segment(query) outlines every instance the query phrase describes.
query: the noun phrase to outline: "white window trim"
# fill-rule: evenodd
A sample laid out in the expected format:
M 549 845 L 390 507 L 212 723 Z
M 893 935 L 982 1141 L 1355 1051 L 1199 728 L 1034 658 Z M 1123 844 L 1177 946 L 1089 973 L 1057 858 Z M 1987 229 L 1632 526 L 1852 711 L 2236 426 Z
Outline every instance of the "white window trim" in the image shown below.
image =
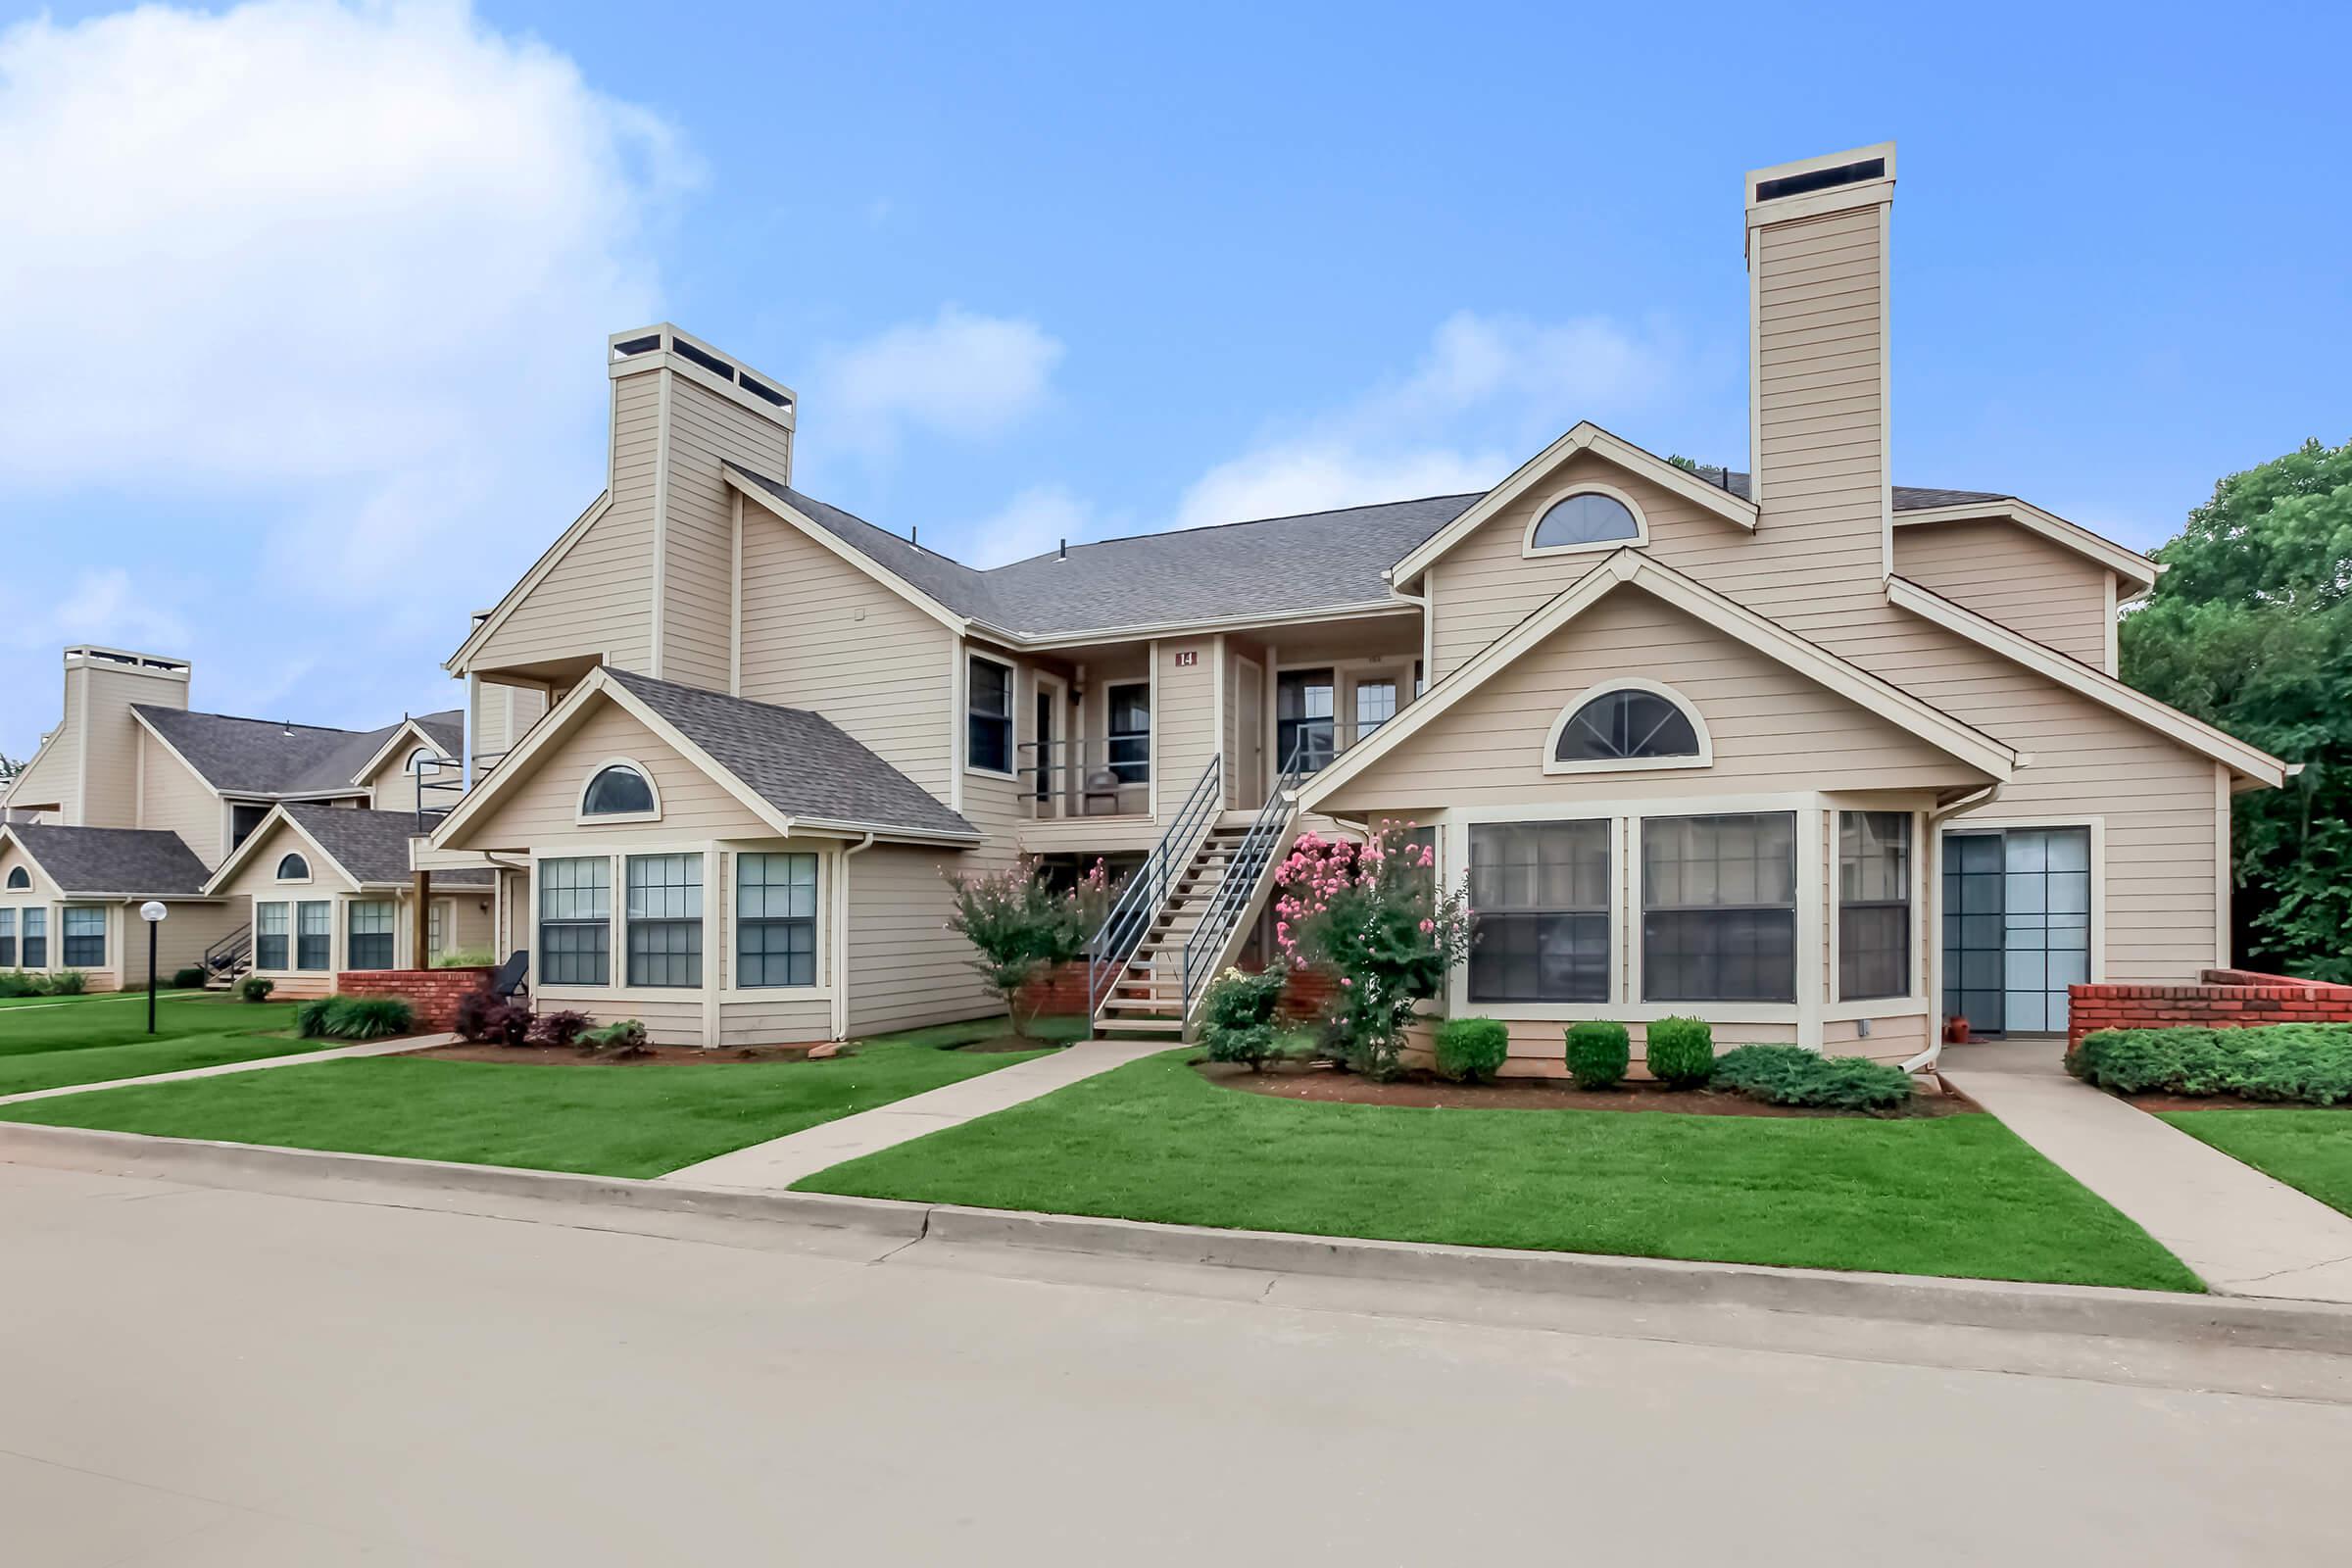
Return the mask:
M 1588 687 L 1561 710 L 1547 729 L 1542 754 L 1544 774 L 1554 776 L 1642 771 L 1706 769 L 1714 764 L 1711 734 L 1699 710 L 1675 688 L 1661 683 L 1637 677 L 1611 677 Z M 1559 740 L 1569 722 L 1586 705 L 1618 691 L 1636 691 L 1659 697 L 1673 705 L 1691 724 L 1699 747 L 1695 756 L 1562 761 L 1555 759 Z
M 662 815 L 662 795 L 653 771 L 634 759 L 626 757 L 611 757 L 596 762 L 587 772 L 575 801 L 574 823 L 583 826 L 598 826 L 647 823 L 661 820 Z M 653 810 L 641 812 L 590 813 L 586 810 L 587 795 L 599 777 L 612 767 L 624 767 L 634 772 L 644 781 L 653 800 Z
M 1547 495 L 1536 509 L 1522 536 L 1522 559 L 1541 559 L 1560 556 L 1609 552 L 1626 548 L 1646 548 L 1651 538 L 1645 513 L 1630 494 L 1613 486 L 1589 479 L 1581 479 Z M 1550 512 L 1564 502 L 1584 494 L 1598 494 L 1625 507 L 1636 522 L 1636 532 L 1633 536 L 1562 545 L 1540 546 L 1535 542 L 1538 529 Z
M 1926 948 L 1941 942 L 1940 921 L 1933 932 L 1927 930 L 1927 837 L 1933 828 L 1928 813 L 1913 808 L 1838 801 L 1829 806 L 1824 826 L 1825 917 L 1828 925 L 1825 1020 L 1836 1021 L 1913 1015 L 1923 1007 L 1930 1009 L 1932 1029 L 1940 1029 L 1940 1019 L 1934 1015 L 1940 1002 L 1930 997 L 1925 982 L 1932 966 Z M 1896 811 L 1911 817 L 1907 874 L 1910 916 L 1909 990 L 1905 995 L 1847 1000 L 1841 994 L 1841 879 L 1838 814 L 1847 811 Z
M 967 646 L 963 649 L 962 677 L 959 683 L 961 702 L 957 716 L 959 736 L 963 738 L 963 771 L 984 777 L 1009 779 L 1017 778 L 1018 752 L 1019 691 L 1018 666 L 1010 660 Z M 973 716 L 969 664 L 975 661 L 989 662 L 1004 669 L 1006 677 L 1007 711 L 1005 715 L 1009 768 L 1002 770 L 982 766 L 969 760 L 969 719 Z
M 315 870 L 312 865 L 310 853 L 300 849 L 289 849 L 281 853 L 273 868 L 271 880 L 272 885 L 294 887 L 314 885 L 316 881 Z M 299 858 L 302 861 L 305 874 L 298 877 L 289 877 L 282 874 L 285 860 L 291 858 Z
M 1146 743 L 1146 778 L 1139 781 L 1120 780 L 1119 789 L 1152 789 L 1157 778 L 1155 763 L 1159 715 L 1156 710 L 1156 682 L 1148 671 L 1145 675 L 1104 680 L 1103 685 L 1104 765 L 1106 769 L 1112 765 L 1109 751 L 1113 740 L 1131 740 L 1137 738 L 1132 734 L 1116 732 L 1110 728 L 1115 708 L 1115 694 L 1124 688 L 1143 687 L 1146 691 L 1147 727 L 1141 737 Z
M 32 885 L 29 869 L 21 865 L 11 868 L 7 874 L 5 890 L 9 892 L 32 892 Z
M 1973 833 L 2065 829 L 2087 829 L 2090 843 L 2090 917 L 2088 984 L 2107 984 L 2106 821 L 2103 814 L 2025 814 L 1988 818 L 1970 813 L 1933 824 L 1935 855 L 1928 882 L 1932 938 L 1927 951 L 1930 962 L 1928 999 L 1939 1040 L 1943 1019 L 1945 948 L 1942 939 L 1942 874 L 1948 837 Z
M 832 934 L 829 928 L 833 856 L 812 845 L 787 845 L 781 847 L 747 845 L 731 848 L 724 858 L 728 879 L 724 983 L 717 993 L 721 1003 L 744 1004 L 770 1002 L 829 1001 L 833 993 L 831 982 Z M 744 855 L 784 855 L 808 854 L 816 858 L 813 985 L 743 987 L 738 980 L 740 906 L 739 860 Z
M 57 906 L 55 940 L 56 968 L 112 973 L 117 970 L 115 921 L 112 916 L 112 906 L 103 904 L 66 903 Z M 100 916 L 101 958 L 95 962 L 69 961 L 64 953 L 69 934 L 66 928 L 67 915 L 83 910 L 95 910 Z

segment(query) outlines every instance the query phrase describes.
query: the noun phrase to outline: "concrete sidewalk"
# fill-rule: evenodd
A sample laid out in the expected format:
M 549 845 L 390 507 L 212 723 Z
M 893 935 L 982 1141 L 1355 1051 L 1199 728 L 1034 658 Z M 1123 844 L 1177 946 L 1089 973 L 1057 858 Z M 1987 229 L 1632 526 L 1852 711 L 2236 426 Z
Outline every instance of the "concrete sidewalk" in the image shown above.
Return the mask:
M 0 1106 L 116 1088 L 168 1083 L 347 1058 L 394 1054 L 424 1050 L 456 1042 L 457 1036 L 447 1033 L 362 1043 L 298 1054 L 24 1092 L 0 1097 Z
M 2129 1103 L 2068 1076 L 2055 1047 L 1987 1046 L 1948 1049 L 1938 1066 L 1940 1075 L 2086 1187 L 2133 1220 L 2219 1293 L 2352 1303 L 2352 1218 L 2215 1150 Z
M 1016 1105 L 1134 1060 L 1173 1048 L 1169 1040 L 1128 1041 L 1088 1040 L 1049 1056 L 1018 1064 L 690 1165 L 657 1179 L 662 1182 L 694 1187 L 777 1192 L 819 1170 Z

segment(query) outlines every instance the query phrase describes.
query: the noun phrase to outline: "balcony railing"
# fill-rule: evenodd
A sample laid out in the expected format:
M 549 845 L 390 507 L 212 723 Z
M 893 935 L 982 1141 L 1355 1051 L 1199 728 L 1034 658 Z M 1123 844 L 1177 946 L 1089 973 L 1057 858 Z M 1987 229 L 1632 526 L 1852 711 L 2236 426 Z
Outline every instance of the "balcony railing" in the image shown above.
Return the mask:
M 414 776 L 416 781 L 415 833 L 428 833 L 463 800 L 467 786 L 452 762 L 446 761 L 420 764 Z M 511 752 L 475 754 L 472 760 L 474 782 L 477 786 Z M 429 768 L 434 776 L 426 776 Z
M 1022 743 L 1015 748 L 1025 808 L 1031 820 L 1050 820 L 1101 816 L 1149 815 L 1152 809 L 1148 738 L 1125 742 L 1098 739 Z M 1129 757 L 1133 749 L 1145 752 L 1144 760 Z M 1119 760 L 1113 761 L 1113 747 L 1118 748 Z

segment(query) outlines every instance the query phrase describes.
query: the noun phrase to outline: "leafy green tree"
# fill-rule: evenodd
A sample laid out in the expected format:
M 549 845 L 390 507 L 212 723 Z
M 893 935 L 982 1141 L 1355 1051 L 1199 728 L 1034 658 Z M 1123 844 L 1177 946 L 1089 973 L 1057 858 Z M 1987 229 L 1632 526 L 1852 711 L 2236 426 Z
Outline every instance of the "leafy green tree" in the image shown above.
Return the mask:
M 1023 1019 L 1017 1003 L 1021 989 L 1057 966 L 1083 956 L 1108 906 L 1113 887 L 1100 858 L 1071 890 L 1053 889 L 1039 860 L 1023 856 L 1000 872 L 968 875 L 944 870 L 955 903 L 947 927 L 964 937 L 975 950 L 968 966 L 1002 997 L 1013 1034 L 1024 1037 L 1034 1017 Z
M 2352 980 L 2352 442 L 2329 448 L 2314 439 L 2283 457 L 2221 480 L 2212 499 L 2192 512 L 2182 532 L 2154 554 L 2168 567 L 2145 606 L 2126 614 L 2119 633 L 2123 677 L 2131 684 L 2304 768 L 2281 789 L 2240 795 L 2234 811 L 2235 937 L 2238 962 L 2334 982 Z

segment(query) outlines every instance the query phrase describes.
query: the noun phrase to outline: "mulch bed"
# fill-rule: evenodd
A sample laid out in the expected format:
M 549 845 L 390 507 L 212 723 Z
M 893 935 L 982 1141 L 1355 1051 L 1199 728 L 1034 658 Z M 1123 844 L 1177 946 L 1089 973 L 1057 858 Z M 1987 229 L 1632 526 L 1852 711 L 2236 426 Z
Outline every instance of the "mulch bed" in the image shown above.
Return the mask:
M 536 1046 L 510 1047 L 496 1044 L 460 1042 L 408 1054 L 408 1059 L 441 1059 L 522 1064 L 641 1066 L 682 1064 L 697 1065 L 806 1060 L 809 1046 L 765 1046 L 710 1050 L 690 1046 L 661 1045 L 649 1047 L 647 1054 L 619 1060 L 604 1054 L 583 1055 L 574 1048 L 555 1048 Z
M 2138 1095 L 2114 1095 L 2135 1106 L 2151 1112 L 2210 1110 L 2294 1110 L 2334 1109 L 2352 1114 L 2352 1105 L 2319 1106 L 2303 1102 L 2259 1101 L 2229 1095 L 2195 1097 L 2158 1093 Z
M 1687 1114 L 1807 1118 L 1859 1116 L 1877 1119 L 1940 1116 L 1976 1110 L 1975 1104 L 1956 1093 L 1916 1093 L 1908 1108 L 1885 1113 L 1835 1110 L 1768 1104 L 1738 1094 L 1707 1089 L 1671 1091 L 1643 1081 L 1605 1091 L 1579 1090 L 1562 1080 L 1507 1079 L 1489 1085 L 1451 1083 L 1425 1073 L 1409 1073 L 1394 1082 L 1376 1082 L 1318 1063 L 1271 1066 L 1256 1074 L 1241 1064 L 1202 1062 L 1195 1070 L 1219 1087 L 1283 1099 L 1421 1108 L 1653 1111 Z

